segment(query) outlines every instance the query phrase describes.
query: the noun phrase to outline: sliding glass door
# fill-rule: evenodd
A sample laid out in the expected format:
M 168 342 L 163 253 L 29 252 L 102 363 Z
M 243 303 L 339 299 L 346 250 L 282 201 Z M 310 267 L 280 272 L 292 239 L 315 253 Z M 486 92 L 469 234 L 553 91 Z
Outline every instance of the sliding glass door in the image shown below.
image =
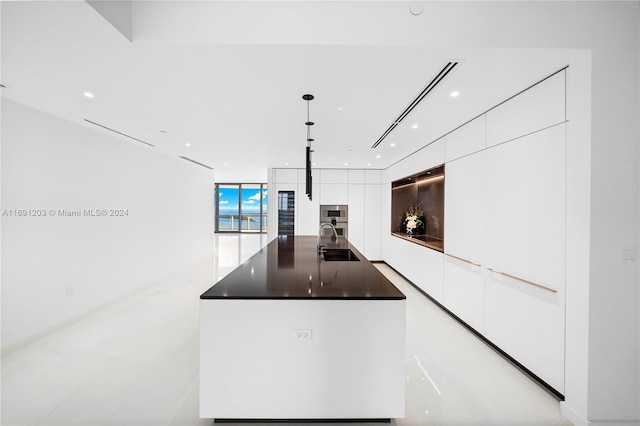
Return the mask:
M 266 232 L 267 228 L 267 184 L 216 184 L 216 232 L 248 232 L 252 233 Z
M 238 232 L 240 227 L 239 218 L 240 220 L 240 210 L 239 197 L 240 193 L 238 184 L 216 184 L 217 200 L 217 206 L 216 215 L 217 219 L 216 224 L 216 232 Z

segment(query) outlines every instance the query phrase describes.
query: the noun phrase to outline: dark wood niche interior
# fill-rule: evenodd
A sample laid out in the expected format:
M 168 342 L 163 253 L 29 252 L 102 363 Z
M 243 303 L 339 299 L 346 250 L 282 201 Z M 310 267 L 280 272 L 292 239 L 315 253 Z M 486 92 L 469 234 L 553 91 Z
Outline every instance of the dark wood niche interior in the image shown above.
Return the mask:
M 393 235 L 403 238 L 439 251 L 443 251 L 444 241 L 444 200 L 445 166 L 441 165 L 430 169 L 392 182 L 391 213 L 391 231 Z M 424 224 L 414 230 L 413 234 L 408 234 L 405 225 L 406 211 L 420 206 L 423 213 L 420 219 Z

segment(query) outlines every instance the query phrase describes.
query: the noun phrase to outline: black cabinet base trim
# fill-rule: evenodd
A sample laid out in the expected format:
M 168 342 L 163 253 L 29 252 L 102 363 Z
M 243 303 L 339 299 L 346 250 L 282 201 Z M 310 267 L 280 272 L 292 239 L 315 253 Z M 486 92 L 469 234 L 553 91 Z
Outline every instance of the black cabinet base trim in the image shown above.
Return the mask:
M 370 423 L 391 423 L 391 418 L 375 418 L 373 419 L 214 419 L 214 423 L 361 423 L 365 422 Z
M 544 390 L 559 401 L 565 401 L 565 396 L 519 362 L 464 321 L 419 287 L 397 270 L 387 263 L 383 262 L 388 266 L 426 297 L 463 326 L 479 339 L 530 378 Z

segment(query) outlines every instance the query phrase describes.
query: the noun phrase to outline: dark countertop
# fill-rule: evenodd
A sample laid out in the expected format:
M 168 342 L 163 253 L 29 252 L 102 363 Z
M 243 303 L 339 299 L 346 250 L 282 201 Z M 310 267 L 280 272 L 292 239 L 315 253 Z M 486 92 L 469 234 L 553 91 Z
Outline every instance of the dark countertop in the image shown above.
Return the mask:
M 352 250 L 361 261 L 331 261 L 319 260 L 316 253 L 317 245 L 317 236 L 289 236 L 276 238 L 256 254 L 222 279 L 199 297 L 202 299 L 341 299 L 364 300 L 398 300 L 406 298 L 385 276 L 345 239 L 333 241 L 329 238 L 322 238 L 321 244 L 326 244 L 328 249 L 337 248 Z
M 399 238 L 433 249 L 437 251 L 444 252 L 444 245 L 443 240 L 436 239 L 425 235 L 418 235 L 408 236 L 406 233 L 392 232 L 392 235 Z

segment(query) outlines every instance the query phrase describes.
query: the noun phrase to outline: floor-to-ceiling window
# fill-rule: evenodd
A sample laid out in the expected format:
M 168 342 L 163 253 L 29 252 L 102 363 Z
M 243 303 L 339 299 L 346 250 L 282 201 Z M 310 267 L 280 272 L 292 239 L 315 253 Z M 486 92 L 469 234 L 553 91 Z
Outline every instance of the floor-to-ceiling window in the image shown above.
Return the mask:
M 216 184 L 216 232 L 249 232 L 254 233 L 267 231 L 267 184 L 227 184 Z

